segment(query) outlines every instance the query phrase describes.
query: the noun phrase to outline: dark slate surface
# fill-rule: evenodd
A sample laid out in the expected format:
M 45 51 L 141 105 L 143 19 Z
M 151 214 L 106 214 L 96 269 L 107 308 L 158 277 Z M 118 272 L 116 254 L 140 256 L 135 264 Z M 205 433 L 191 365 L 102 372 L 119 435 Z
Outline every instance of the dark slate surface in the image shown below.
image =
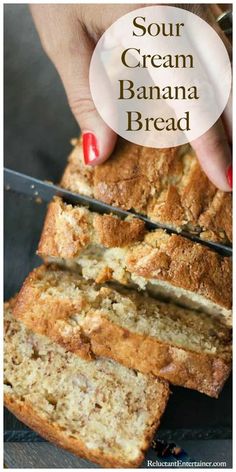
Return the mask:
M 63 88 L 55 70 L 43 52 L 32 22 L 27 6 L 22 4 L 14 5 L 5 5 L 5 24 L 4 28 L 5 44 L 5 165 L 13 169 L 24 172 L 39 178 L 52 180 L 58 182 L 66 163 L 66 157 L 70 150 L 70 138 L 79 134 L 79 129 L 68 108 Z M 45 204 L 41 205 L 6 191 L 5 200 L 5 299 L 11 297 L 18 290 L 29 271 L 40 262 L 35 253 L 41 230 L 46 208 Z M 231 381 L 229 381 L 218 400 L 212 399 L 198 393 L 180 388 L 172 388 L 173 392 L 166 412 L 163 419 L 160 434 L 177 439 L 183 437 L 193 438 L 197 437 L 226 438 L 230 437 L 231 421 Z M 19 422 L 8 412 L 5 417 L 5 430 L 9 440 L 11 431 L 27 431 L 26 427 Z
M 74 455 L 47 443 L 7 443 L 5 447 L 4 462 L 8 468 L 89 468 L 101 468 L 95 464 L 79 458 Z M 198 466 L 204 467 L 204 463 L 214 462 L 213 467 L 230 469 L 232 466 L 232 461 L 231 440 L 208 440 L 210 441 L 199 440 L 196 447 L 196 441 L 186 440 L 183 443 L 183 448 L 189 452 L 187 457 L 184 453 L 178 459 L 184 461 L 181 466 L 187 466 L 186 462 L 192 462 L 198 461 Z M 170 458 L 163 459 L 157 458 L 154 451 L 149 451 L 146 459 L 141 466 L 141 468 L 161 468 L 162 470 L 169 465 L 173 468 L 173 462 L 177 459 Z M 153 461 L 154 465 L 151 466 L 147 461 Z M 181 465 L 175 462 L 175 468 Z M 154 462 L 158 460 L 158 465 Z

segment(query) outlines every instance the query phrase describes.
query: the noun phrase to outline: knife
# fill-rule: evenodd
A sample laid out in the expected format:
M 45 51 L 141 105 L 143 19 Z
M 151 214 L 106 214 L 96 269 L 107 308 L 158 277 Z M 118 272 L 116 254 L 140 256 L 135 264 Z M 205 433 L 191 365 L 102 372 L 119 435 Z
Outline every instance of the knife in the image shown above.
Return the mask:
M 91 211 L 108 214 L 112 213 L 123 219 L 130 215 L 143 221 L 149 230 L 162 229 L 166 230 L 169 233 L 179 234 L 184 237 L 198 243 L 202 244 L 224 256 L 232 256 L 232 248 L 233 247 L 218 243 L 201 239 L 201 238 L 186 231 L 178 231 L 158 223 L 152 221 L 145 216 L 132 211 L 127 211 L 110 205 L 89 197 L 72 192 L 47 181 L 42 181 L 33 177 L 14 171 L 10 169 L 4 168 L 4 188 L 11 191 L 37 199 L 40 199 L 46 202 L 51 202 L 54 196 L 59 196 L 67 203 L 74 205 L 78 205 L 87 206 Z

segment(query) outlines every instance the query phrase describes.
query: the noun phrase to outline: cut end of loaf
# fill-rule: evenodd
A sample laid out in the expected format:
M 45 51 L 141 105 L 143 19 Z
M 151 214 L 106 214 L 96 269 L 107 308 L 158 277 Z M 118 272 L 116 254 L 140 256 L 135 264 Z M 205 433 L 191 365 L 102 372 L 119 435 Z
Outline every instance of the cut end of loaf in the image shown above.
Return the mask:
M 165 409 L 169 393 L 167 383 L 131 370 L 110 360 L 98 359 L 88 362 L 47 339 L 30 331 L 12 317 L 13 302 L 5 305 L 5 354 L 4 383 L 6 406 L 23 421 L 43 436 L 80 455 L 105 466 L 118 467 L 134 467 L 140 464 L 149 445 L 156 428 Z
M 217 189 L 209 180 L 201 168 L 194 152 L 189 145 L 165 149 L 154 149 L 136 145 L 119 138 L 112 156 L 104 164 L 94 167 L 85 166 L 83 161 L 82 140 L 77 140 L 74 144 L 75 146 L 69 158 L 67 167 L 62 178 L 61 185 L 69 190 L 93 197 L 106 203 L 129 210 L 133 208 L 136 212 L 144 214 L 154 220 L 167 226 L 178 230 L 183 229 L 198 235 L 203 239 L 227 244 L 232 241 L 232 195 L 228 192 L 223 192 Z
M 212 317 L 206 314 L 182 308 L 170 303 L 165 303 L 123 287 L 100 286 L 85 280 L 75 273 L 52 266 L 42 266 L 33 271 L 26 280 L 18 296 L 14 312 L 15 316 L 31 329 L 48 336 L 77 354 L 82 355 L 86 352 L 91 354 L 90 359 L 94 355 L 109 357 L 129 367 L 164 378 L 174 384 L 196 389 L 212 396 L 218 395 L 231 369 L 231 331 Z
M 212 314 L 222 319 L 228 325 L 232 324 L 231 317 L 232 289 L 231 285 L 232 267 L 231 259 L 222 257 L 202 245 L 194 243 L 178 235 L 168 235 L 163 229 L 145 233 L 142 222 L 132 219 L 123 221 L 111 215 L 98 215 L 82 207 L 67 205 L 57 198 L 49 207 L 39 247 L 38 254 L 47 261 L 53 261 L 77 271 L 83 275 L 87 280 L 92 279 L 99 283 L 113 281 L 143 290 L 147 289 L 151 294 L 184 306 Z

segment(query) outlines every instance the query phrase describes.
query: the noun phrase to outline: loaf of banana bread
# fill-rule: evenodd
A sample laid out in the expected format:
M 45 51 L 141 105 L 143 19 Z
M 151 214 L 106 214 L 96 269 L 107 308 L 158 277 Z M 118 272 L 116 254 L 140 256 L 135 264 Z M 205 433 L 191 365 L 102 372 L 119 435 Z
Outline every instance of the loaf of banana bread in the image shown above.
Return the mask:
M 146 214 L 153 220 L 180 231 L 184 229 L 198 235 L 203 239 L 227 243 L 232 242 L 232 197 L 231 193 L 220 191 L 211 183 L 201 168 L 194 152 L 189 145 L 163 149 L 154 149 L 136 145 L 119 138 L 112 156 L 103 164 L 93 167 L 84 165 L 81 140 L 73 140 L 74 148 L 69 158 L 69 162 L 61 182 L 62 186 L 75 192 L 90 196 L 109 204 L 128 210 L 132 209 L 139 213 Z
M 77 274 L 51 266 L 41 266 L 33 271 L 27 278 L 18 296 L 14 310 L 14 316 L 33 331 L 49 337 L 69 350 L 88 360 L 98 356 L 111 358 L 129 367 L 145 373 L 151 373 L 174 384 L 198 390 L 213 397 L 217 397 L 231 370 L 231 330 L 209 315 L 182 308 L 170 303 L 160 302 L 150 297 L 145 293 L 141 295 L 134 290 L 117 287 L 98 286 L 90 281 L 86 281 Z
M 137 467 L 142 461 L 165 409 L 169 394 L 168 384 L 163 381 L 134 371 L 107 359 L 97 359 L 89 362 L 72 353 L 43 336 L 35 334 L 13 318 L 12 313 L 14 301 L 5 304 L 5 351 L 4 374 L 4 395 L 6 407 L 22 421 L 45 438 L 74 453 L 106 467 L 116 468 Z
M 232 321 L 232 262 L 230 257 L 223 257 L 204 246 L 193 242 L 178 235 L 168 235 L 164 230 L 145 231 L 144 222 L 135 218 L 129 218 L 124 221 L 117 217 L 110 215 L 102 215 L 94 213 L 83 207 L 69 205 L 63 202 L 60 198 L 56 198 L 49 206 L 38 250 L 38 254 L 47 261 L 57 262 L 77 270 L 82 274 L 85 279 L 92 279 L 98 282 L 114 281 L 143 290 L 147 289 L 150 293 L 182 305 L 216 315 L 226 324 L 231 325 Z

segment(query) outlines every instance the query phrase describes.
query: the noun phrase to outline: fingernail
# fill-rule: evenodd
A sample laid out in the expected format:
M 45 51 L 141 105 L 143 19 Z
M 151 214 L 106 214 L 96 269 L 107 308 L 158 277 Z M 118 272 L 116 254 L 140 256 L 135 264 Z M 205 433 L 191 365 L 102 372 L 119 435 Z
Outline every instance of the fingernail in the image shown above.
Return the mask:
M 86 165 L 89 165 L 99 157 L 99 153 L 96 136 L 92 133 L 88 132 L 83 134 L 83 147 L 84 161 Z
M 232 165 L 230 165 L 228 169 L 226 174 L 229 185 L 232 190 L 233 184 L 232 169 Z

